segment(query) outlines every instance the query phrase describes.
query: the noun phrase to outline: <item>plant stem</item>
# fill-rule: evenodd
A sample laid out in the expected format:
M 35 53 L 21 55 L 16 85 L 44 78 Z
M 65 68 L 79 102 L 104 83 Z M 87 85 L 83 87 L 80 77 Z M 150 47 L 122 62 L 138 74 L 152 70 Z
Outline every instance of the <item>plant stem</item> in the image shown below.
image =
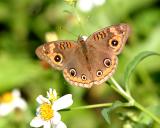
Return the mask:
M 102 104 L 97 104 L 89 105 L 85 106 L 75 107 L 70 108 L 70 110 L 84 109 L 96 108 L 105 107 L 111 107 L 113 103 L 100 103 Z
M 145 108 L 140 104 L 136 102 L 134 102 L 134 106 L 141 110 L 142 111 L 147 114 L 158 123 L 160 124 L 160 119 L 148 110 Z
M 111 85 L 112 88 L 120 94 L 126 99 L 131 102 L 132 101 L 133 103 L 134 100 L 128 93 L 124 91 L 124 90 L 116 81 L 112 76 L 111 78 L 110 78 L 112 82 L 114 85 L 114 86 Z
M 131 93 L 127 93 L 116 81 L 112 76 L 111 79 L 111 80 L 113 84 L 111 84 L 111 87 L 117 92 L 125 98 L 128 102 L 129 103 L 124 103 L 123 106 L 126 107 L 133 106 L 137 108 L 148 115 L 149 116 L 155 121 L 159 124 L 160 124 L 160 119 L 155 115 L 140 104 L 134 100 L 130 94 Z M 99 104 L 87 105 L 86 106 L 74 107 L 67 109 L 60 110 L 63 111 L 75 110 L 86 109 L 95 108 L 106 107 L 110 107 L 114 104 L 112 103 L 103 103 Z
M 96 104 L 83 106 L 77 107 L 73 107 L 66 109 L 59 110 L 62 111 L 66 111 L 75 110 L 88 109 L 95 108 L 106 107 L 110 107 L 114 104 L 112 103 L 102 103 L 100 104 Z
M 72 107 L 68 109 L 59 110 L 62 111 L 66 111 L 75 110 L 88 109 L 98 108 L 105 107 L 110 107 L 114 104 L 112 103 L 103 103 L 99 104 L 96 104 L 83 106 L 77 107 Z M 132 106 L 128 103 L 123 103 L 122 107 L 123 106 L 124 107 L 128 107 Z
M 130 94 L 129 94 L 123 90 L 123 89 L 116 81 L 112 76 L 111 79 L 111 80 L 114 85 L 111 85 L 112 88 L 117 92 L 122 95 L 125 99 L 129 101 L 130 104 L 131 102 L 132 106 L 134 106 L 148 115 L 155 121 L 160 124 L 160 119 L 152 113 L 145 108 L 140 104 L 133 99 Z

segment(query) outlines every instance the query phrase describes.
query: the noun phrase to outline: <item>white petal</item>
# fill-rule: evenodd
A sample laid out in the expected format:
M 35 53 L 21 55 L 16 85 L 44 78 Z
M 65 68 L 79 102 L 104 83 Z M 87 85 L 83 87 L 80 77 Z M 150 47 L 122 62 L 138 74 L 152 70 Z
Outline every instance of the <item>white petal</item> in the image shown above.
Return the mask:
M 54 97 L 57 97 L 57 93 L 55 89 L 54 88 L 53 93 Z
M 46 121 L 43 128 L 51 128 L 51 124 L 49 121 L 47 123 Z
M 61 121 L 61 116 L 57 111 L 56 113 L 55 111 L 54 116 L 51 121 L 52 123 L 52 124 L 56 125 L 57 124 Z
M 39 117 L 34 117 L 30 123 L 30 126 L 33 127 L 41 127 L 44 123 L 44 121 Z
M 103 5 L 105 2 L 105 0 L 93 0 L 93 3 L 98 6 Z
M 13 108 L 12 104 L 1 104 L 0 107 L 0 116 L 5 116 L 9 114 L 9 113 L 13 111 L 14 107 Z
M 20 108 L 21 110 L 25 110 L 27 108 L 27 104 L 24 99 L 20 98 L 18 98 L 14 100 L 13 103 L 14 108 Z
M 90 11 L 93 7 L 93 2 L 90 0 L 79 0 L 78 3 L 79 8 L 83 11 L 86 12 Z
M 52 88 L 49 88 L 49 92 L 50 94 L 54 91 L 53 90 Z
M 56 126 L 55 124 L 55 128 L 67 128 L 67 127 L 61 120 Z
M 18 89 L 14 89 L 12 92 L 12 93 L 14 97 L 15 98 L 20 97 L 20 91 Z
M 57 93 L 55 89 L 54 90 L 51 88 L 50 87 L 48 92 L 47 90 L 47 96 L 48 98 L 52 98 L 54 96 L 56 99 L 57 97 Z
M 50 94 L 47 90 L 47 96 L 49 99 L 50 95 Z
M 50 101 L 46 98 L 41 95 L 39 95 L 36 99 L 36 101 L 40 104 L 46 103 L 50 103 Z
M 36 110 L 36 112 L 38 112 L 39 114 L 40 108 L 39 106 Z
M 49 91 L 47 91 L 47 96 L 49 99 L 50 95 L 51 93 L 52 95 L 52 88 L 49 88 Z
M 60 110 L 68 107 L 72 105 L 73 104 L 72 95 L 70 94 L 66 94 L 68 95 L 65 95 L 54 102 L 53 107 L 54 110 Z

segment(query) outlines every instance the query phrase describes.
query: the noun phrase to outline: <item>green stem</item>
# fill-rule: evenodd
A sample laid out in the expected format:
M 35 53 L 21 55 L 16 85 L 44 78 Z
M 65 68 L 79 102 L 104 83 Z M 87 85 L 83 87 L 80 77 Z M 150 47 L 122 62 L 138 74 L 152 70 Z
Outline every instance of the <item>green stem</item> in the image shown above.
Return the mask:
M 137 108 L 145 113 L 149 116 L 155 121 L 159 124 L 160 124 L 160 119 L 152 113 L 145 108 L 140 104 L 134 100 L 130 94 L 131 93 L 127 93 L 116 81 L 112 76 L 111 78 L 111 82 L 112 80 L 113 86 L 111 83 L 111 87 L 117 92 L 121 95 L 127 100 L 128 100 L 128 103 L 124 103 L 123 106 L 126 107 L 133 106 Z M 106 107 L 110 107 L 114 104 L 112 103 L 104 103 L 100 104 L 88 105 L 86 106 L 74 107 L 67 109 L 60 110 L 62 111 L 75 110 L 86 109 L 95 108 Z
M 75 110 L 88 109 L 94 108 L 107 107 L 111 107 L 113 103 L 103 103 L 99 104 L 96 104 L 83 106 L 77 107 L 72 107 L 67 109 L 63 109 L 59 111 L 66 111 Z
M 99 108 L 106 107 L 110 107 L 114 104 L 112 103 L 102 103 L 100 104 L 86 105 L 87 106 L 74 107 L 67 109 L 59 110 L 62 111 L 66 111 L 75 110 L 88 109 Z M 124 107 L 128 107 L 132 106 L 128 103 L 123 103 L 122 107 L 123 106 Z
M 136 102 L 134 102 L 134 106 L 141 110 L 142 111 L 147 114 L 158 123 L 160 124 L 160 119 L 152 113 L 145 108 L 140 104 Z
M 131 95 L 129 86 L 127 84 L 126 87 L 126 94 L 127 92 L 130 96 Z
M 111 85 L 111 86 L 114 90 L 120 94 L 126 99 L 130 102 L 134 102 L 134 100 L 131 96 L 131 95 L 124 91 L 124 90 L 116 81 L 112 76 L 111 78 L 110 78 L 112 82 L 114 85 L 115 86 Z
M 132 106 L 134 106 L 148 115 L 155 121 L 160 124 L 160 119 L 156 116 L 141 105 L 134 100 L 131 96 L 131 95 L 124 91 L 122 87 L 116 82 L 117 81 L 113 79 L 115 78 L 111 77 L 111 80 L 114 85 L 115 86 L 111 85 L 111 86 L 115 91 L 122 95 L 125 99 L 129 101 L 130 104 L 131 102 Z
M 111 107 L 113 103 L 104 103 L 100 104 L 96 104 L 90 105 L 85 106 L 75 107 L 70 108 L 70 110 L 84 109 L 96 108 L 105 107 Z

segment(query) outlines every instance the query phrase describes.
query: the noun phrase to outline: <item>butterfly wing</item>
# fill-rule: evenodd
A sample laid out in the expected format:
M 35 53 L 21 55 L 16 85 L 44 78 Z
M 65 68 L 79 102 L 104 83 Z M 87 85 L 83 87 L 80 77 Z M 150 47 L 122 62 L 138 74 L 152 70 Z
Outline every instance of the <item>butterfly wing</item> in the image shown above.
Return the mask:
M 104 51 L 89 49 L 88 54 L 89 52 L 88 56 L 91 67 L 91 72 L 93 79 L 93 85 L 98 85 L 104 82 L 109 78 L 110 78 L 115 71 L 116 69 L 116 65 L 117 67 L 118 61 L 117 56 L 113 54 L 114 53 L 109 50 L 105 51 Z
M 36 53 L 39 58 L 49 63 L 52 67 L 63 71 L 64 78 L 71 84 L 73 85 L 85 87 L 91 86 L 93 84 L 92 79 L 92 77 L 88 67 L 88 64 L 86 60 L 82 50 L 78 43 L 76 43 L 72 41 L 53 41 L 55 42 L 46 43 L 40 46 L 36 49 Z M 85 80 L 83 80 L 84 77 L 88 78 Z M 85 73 L 85 77 L 84 75 Z
M 122 50 L 127 40 L 130 30 L 129 26 L 125 24 L 119 24 L 121 25 L 116 25 L 105 28 L 98 31 L 94 33 L 90 36 L 88 38 L 86 41 L 86 45 L 88 50 L 87 57 L 88 55 L 90 65 L 91 65 L 93 81 L 94 81 L 94 84 L 98 85 L 102 83 L 112 76 L 112 75 L 115 71 L 118 61 L 117 56 Z
M 90 87 L 95 84 L 100 84 L 107 80 L 114 72 L 117 64 L 117 55 L 121 52 L 128 37 L 130 29 L 128 25 L 124 24 L 120 24 L 120 25 L 111 26 L 100 30 L 94 33 L 86 40 L 85 45 L 80 45 L 80 43 L 76 43 L 73 41 L 56 41 L 48 43 L 45 44 L 40 46 L 36 49 L 36 53 L 39 58 L 49 63 L 51 66 L 60 70 L 63 70 L 63 74 L 65 78 L 70 84 L 89 88 Z M 84 49 L 86 49 L 85 51 L 84 53 Z
M 36 49 L 36 53 L 38 57 L 42 60 L 46 61 L 48 63 L 54 68 L 61 70 L 64 69 L 65 66 L 72 56 L 78 46 L 78 44 L 73 41 L 69 41 L 59 40 L 60 41 L 55 41 L 47 43 L 44 44 L 40 46 Z
M 72 85 L 74 85 L 88 88 L 92 86 L 93 84 L 93 78 L 92 78 L 90 66 L 86 59 L 86 56 L 85 56 L 81 47 L 80 45 L 79 49 L 78 47 L 75 52 L 74 53 L 74 54 L 70 60 L 70 62 L 68 62 L 63 71 L 64 78 Z
M 114 54 L 118 55 L 122 50 L 127 40 L 130 33 L 130 29 L 129 25 L 125 24 L 118 24 L 120 25 L 115 25 L 108 27 L 102 29 L 94 33 L 90 36 L 88 37 L 86 41 L 88 46 L 90 47 L 90 46 L 98 49 L 99 51 L 99 46 L 102 51 L 104 51 L 109 50 L 113 52 Z

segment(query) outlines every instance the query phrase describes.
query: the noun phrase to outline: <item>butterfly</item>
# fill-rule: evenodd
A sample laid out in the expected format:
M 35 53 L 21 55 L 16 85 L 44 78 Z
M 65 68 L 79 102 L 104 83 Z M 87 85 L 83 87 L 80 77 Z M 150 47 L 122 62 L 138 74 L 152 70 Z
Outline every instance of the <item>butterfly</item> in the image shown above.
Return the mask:
M 59 40 L 46 43 L 40 46 L 36 49 L 36 53 L 38 57 L 42 60 L 46 61 L 48 63 L 54 68 L 63 71 L 64 78 L 72 85 L 88 88 L 92 87 L 94 85 L 100 85 L 113 75 L 117 66 L 118 62 L 118 60 L 117 55 L 120 54 L 127 40 L 130 33 L 130 27 L 128 24 L 122 23 L 124 24 L 113 25 L 99 30 L 95 32 L 87 38 L 86 39 L 81 36 L 79 36 L 77 41 L 67 40 Z

